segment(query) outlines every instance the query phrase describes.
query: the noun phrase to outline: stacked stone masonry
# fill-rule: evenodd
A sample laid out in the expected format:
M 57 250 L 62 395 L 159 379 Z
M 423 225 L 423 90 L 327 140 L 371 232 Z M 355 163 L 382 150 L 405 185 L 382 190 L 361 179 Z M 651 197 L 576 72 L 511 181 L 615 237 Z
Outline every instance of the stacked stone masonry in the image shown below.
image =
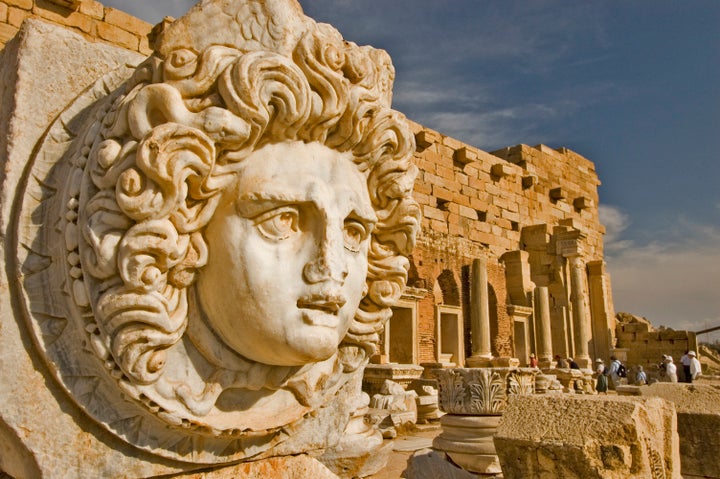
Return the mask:
M 593 163 L 566 148 L 556 150 L 543 145 L 536 146 L 518 145 L 489 153 L 414 123 L 417 147 L 415 157 L 419 172 L 413 194 L 423 210 L 422 234 L 414 253 L 409 284 L 428 292 L 419 302 L 417 333 L 417 363 L 439 361 L 437 308 L 441 305 L 459 306 L 463 315 L 465 357 L 471 355 L 470 333 L 469 268 L 473 258 L 487 257 L 492 345 L 494 357 L 518 357 L 523 364 L 530 352 L 536 352 L 537 340 L 534 326 L 532 290 L 534 286 L 548 286 L 550 290 L 554 352 L 567 356 L 576 352 L 572 337 L 571 310 L 571 277 L 560 253 L 562 237 L 575 238 L 584 272 L 582 286 L 586 293 L 581 300 L 587 315 L 594 343 L 588 352 L 606 358 L 611 347 L 612 302 L 609 280 L 602 261 L 604 228 L 599 221 L 597 188 L 600 184 Z M 529 307 L 529 336 L 524 348 L 518 348 L 511 311 L 506 305 L 517 306 L 515 312 Z
M 17 34 L 22 23 L 26 18 L 38 18 L 48 22 L 64 26 L 95 40 L 113 44 L 129 50 L 149 55 L 151 51 L 148 38 L 153 26 L 115 8 L 106 7 L 94 0 L 0 0 L 0 48 Z

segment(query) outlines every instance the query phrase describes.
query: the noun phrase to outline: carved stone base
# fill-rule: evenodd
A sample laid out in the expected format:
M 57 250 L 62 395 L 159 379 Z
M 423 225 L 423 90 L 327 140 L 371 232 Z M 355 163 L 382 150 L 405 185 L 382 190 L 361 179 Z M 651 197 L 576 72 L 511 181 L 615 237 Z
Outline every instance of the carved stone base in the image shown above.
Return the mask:
M 453 414 L 447 414 L 441 418 L 442 433 L 433 442 L 433 448 L 446 453 L 454 462 L 466 470 L 483 474 L 496 474 L 501 472 L 500 464 L 493 441 L 493 437 L 502 416 L 469 416 Z
M 466 359 L 466 367 L 472 368 L 489 367 L 493 365 L 493 358 L 490 356 L 472 356 Z
M 492 359 L 492 366 L 498 368 L 506 367 L 511 368 L 516 368 L 520 366 L 520 361 L 518 358 L 504 357 L 497 357 Z

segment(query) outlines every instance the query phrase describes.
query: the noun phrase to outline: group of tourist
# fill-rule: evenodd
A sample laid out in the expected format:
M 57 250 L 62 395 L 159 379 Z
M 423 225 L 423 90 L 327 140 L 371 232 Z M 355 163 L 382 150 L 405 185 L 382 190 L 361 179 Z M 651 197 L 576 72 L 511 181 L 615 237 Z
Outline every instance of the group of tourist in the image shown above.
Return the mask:
M 555 355 L 554 359 L 556 363 L 556 367 L 559 369 L 580 369 L 579 365 L 575 362 L 573 358 L 569 357 L 568 358 L 564 358 L 559 355 Z
M 611 355 L 609 367 L 601 358 L 596 359 L 594 371 L 596 378 L 596 390 L 600 393 L 605 393 L 610 389 L 614 389 L 619 385 L 625 384 L 636 385 L 643 385 L 648 384 L 648 378 L 643 366 L 638 365 L 633 368 L 633 378 L 629 377 L 627 368 L 616 356 Z M 680 360 L 683 368 L 683 382 L 691 383 L 701 375 L 701 365 L 694 350 L 687 350 Z M 669 382 L 678 382 L 677 368 L 671 355 L 663 355 L 662 360 L 658 367 L 660 381 Z M 564 358 L 556 354 L 554 358 L 557 369 L 580 369 L 577 363 L 570 357 Z M 538 360 L 535 354 L 531 352 L 528 366 L 538 368 Z
M 596 385 L 596 390 L 600 393 L 606 393 L 608 389 L 614 389 L 618 386 L 624 384 L 643 385 L 648 383 L 647 375 L 643 368 L 640 364 L 634 368 L 634 377 L 630 380 L 627 368 L 614 354 L 610 359 L 610 365 L 606 366 L 603 360 L 598 358 L 595 363 L 595 372 L 597 376 Z
M 623 384 L 641 385 L 648 384 L 648 378 L 643 366 L 639 365 L 634 368 L 634 377 L 632 381 L 628 377 L 627 369 L 616 356 L 611 356 L 610 366 L 606 366 L 603 360 L 599 358 L 595 361 L 596 389 L 599 393 L 606 393 L 608 389 L 615 389 L 616 386 Z M 701 375 L 701 365 L 696 356 L 695 351 L 689 350 L 681 357 L 681 363 L 683 367 L 683 382 L 691 383 Z M 662 360 L 658 367 L 660 381 L 669 382 L 678 382 L 677 368 L 671 355 L 663 355 Z
M 683 369 L 683 382 L 687 383 L 691 383 L 702 374 L 701 365 L 694 350 L 686 350 L 680 360 L 681 365 Z M 668 355 L 663 355 L 659 368 L 661 380 L 669 382 L 678 382 L 677 366 L 674 363 L 672 356 Z

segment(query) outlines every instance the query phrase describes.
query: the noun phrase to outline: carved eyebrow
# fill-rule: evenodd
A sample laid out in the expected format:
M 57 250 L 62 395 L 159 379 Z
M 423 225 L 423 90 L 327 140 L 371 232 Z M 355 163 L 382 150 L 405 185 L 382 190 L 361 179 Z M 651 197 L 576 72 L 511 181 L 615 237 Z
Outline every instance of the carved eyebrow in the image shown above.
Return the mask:
M 314 199 L 312 195 L 309 196 L 306 191 L 295 192 L 277 189 L 265 183 L 262 190 L 248 192 L 238 197 L 235 201 L 235 209 L 242 217 L 251 218 L 263 213 L 268 210 L 290 204 L 313 204 L 320 209 L 323 203 Z M 376 213 L 372 207 L 363 207 L 362 202 L 356 202 L 356 206 L 349 212 L 348 217 L 353 217 L 370 225 L 375 225 L 378 221 Z
M 240 196 L 235 201 L 235 210 L 242 216 L 248 218 L 252 218 L 269 210 L 288 204 L 308 203 L 307 199 L 285 194 L 279 194 L 264 192 L 254 192 Z

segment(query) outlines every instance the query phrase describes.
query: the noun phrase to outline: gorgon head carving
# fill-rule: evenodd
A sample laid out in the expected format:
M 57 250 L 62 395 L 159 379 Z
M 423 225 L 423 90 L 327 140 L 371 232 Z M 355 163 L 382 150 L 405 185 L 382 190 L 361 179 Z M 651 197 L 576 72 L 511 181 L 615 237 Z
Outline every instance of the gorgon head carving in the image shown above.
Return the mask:
M 236 186 L 248 157 L 268 145 L 286 143 L 319 144 L 348 157 L 363 177 L 376 218 L 369 238 L 366 291 L 339 346 L 339 362 L 346 372 L 358 367 L 374 349 L 378 334 L 405 286 L 408 261 L 419 225 L 419 208 L 410 195 L 416 171 L 410 160 L 415 140 L 403 115 L 389 108 L 394 70 L 386 52 L 346 42 L 331 26 L 314 23 L 284 1 L 250 2 L 204 2 L 161 34 L 153 53 L 85 131 L 85 145 L 75 159 L 82 185 L 72 206 L 77 210 L 78 255 L 83 287 L 74 288 L 75 303 L 93 310 L 97 327 L 91 331 L 93 348 L 116 377 L 132 385 L 152 385 L 166 370 L 166 352 L 186 334 L 194 287 L 210 256 L 206 232 L 225 191 Z M 213 23 L 214 14 L 224 23 L 203 36 L 194 34 L 197 23 Z

